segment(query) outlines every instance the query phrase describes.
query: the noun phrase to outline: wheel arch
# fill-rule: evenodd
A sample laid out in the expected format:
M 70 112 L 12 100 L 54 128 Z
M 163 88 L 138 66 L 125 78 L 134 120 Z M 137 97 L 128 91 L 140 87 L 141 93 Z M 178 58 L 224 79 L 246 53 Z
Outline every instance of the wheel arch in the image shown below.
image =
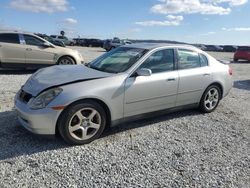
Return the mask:
M 85 99 L 80 99 L 73 102 L 68 105 L 67 106 L 67 107 L 62 110 L 64 111 L 62 111 L 57 119 L 56 125 L 55 132 L 56 135 L 60 135 L 59 134 L 58 126 L 59 120 L 63 114 L 65 110 L 69 108 L 75 104 L 81 102 L 88 101 L 92 101 L 96 102 L 103 107 L 104 110 L 106 114 L 107 121 L 105 129 L 106 129 L 107 127 L 108 129 L 111 124 L 111 113 L 110 109 L 106 103 L 99 99 L 95 98 L 83 98 Z

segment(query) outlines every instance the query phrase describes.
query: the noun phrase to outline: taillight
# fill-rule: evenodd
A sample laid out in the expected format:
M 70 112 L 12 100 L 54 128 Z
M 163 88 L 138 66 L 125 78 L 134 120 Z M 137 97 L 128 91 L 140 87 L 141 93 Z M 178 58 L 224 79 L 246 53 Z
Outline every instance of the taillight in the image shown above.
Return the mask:
M 231 67 L 229 65 L 228 68 L 229 66 L 228 71 L 229 75 L 233 75 L 233 71 Z

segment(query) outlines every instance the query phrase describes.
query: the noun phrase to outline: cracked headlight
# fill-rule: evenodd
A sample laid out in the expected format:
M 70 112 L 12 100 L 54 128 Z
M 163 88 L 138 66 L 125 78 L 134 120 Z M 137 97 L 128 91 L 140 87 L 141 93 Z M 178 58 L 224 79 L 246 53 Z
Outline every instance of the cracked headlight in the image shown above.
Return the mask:
M 39 95 L 29 102 L 29 107 L 32 109 L 40 109 L 44 108 L 53 100 L 64 90 L 60 88 L 54 88 L 43 92 Z

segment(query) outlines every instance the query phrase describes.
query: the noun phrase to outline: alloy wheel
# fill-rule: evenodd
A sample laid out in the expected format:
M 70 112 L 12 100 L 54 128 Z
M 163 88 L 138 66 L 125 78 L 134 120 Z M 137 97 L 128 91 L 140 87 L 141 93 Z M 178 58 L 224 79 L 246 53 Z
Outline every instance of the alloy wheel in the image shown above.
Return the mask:
M 86 140 L 92 137 L 97 133 L 101 126 L 101 122 L 102 122 L 101 116 L 99 112 L 93 108 L 83 108 L 79 110 L 78 110 L 72 117 L 69 122 L 69 126 L 68 127 L 70 135 L 74 138 L 78 140 Z
M 207 93 L 205 97 L 204 104 L 205 108 L 208 110 L 213 110 L 217 105 L 219 101 L 219 93 L 217 89 L 215 88 L 211 88 Z
M 59 65 L 72 65 L 73 64 L 72 61 L 68 60 L 70 59 L 64 58 L 60 60 Z

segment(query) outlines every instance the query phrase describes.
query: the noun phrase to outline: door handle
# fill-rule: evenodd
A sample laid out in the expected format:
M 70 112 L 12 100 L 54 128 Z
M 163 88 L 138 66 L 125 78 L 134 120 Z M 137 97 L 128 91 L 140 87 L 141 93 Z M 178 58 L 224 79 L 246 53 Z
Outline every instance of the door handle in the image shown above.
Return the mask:
M 167 81 L 175 81 L 177 79 L 173 78 L 168 78 Z
M 204 73 L 203 76 L 209 76 L 211 74 L 209 73 Z
M 30 48 L 26 48 L 27 51 L 32 51 L 32 49 Z

